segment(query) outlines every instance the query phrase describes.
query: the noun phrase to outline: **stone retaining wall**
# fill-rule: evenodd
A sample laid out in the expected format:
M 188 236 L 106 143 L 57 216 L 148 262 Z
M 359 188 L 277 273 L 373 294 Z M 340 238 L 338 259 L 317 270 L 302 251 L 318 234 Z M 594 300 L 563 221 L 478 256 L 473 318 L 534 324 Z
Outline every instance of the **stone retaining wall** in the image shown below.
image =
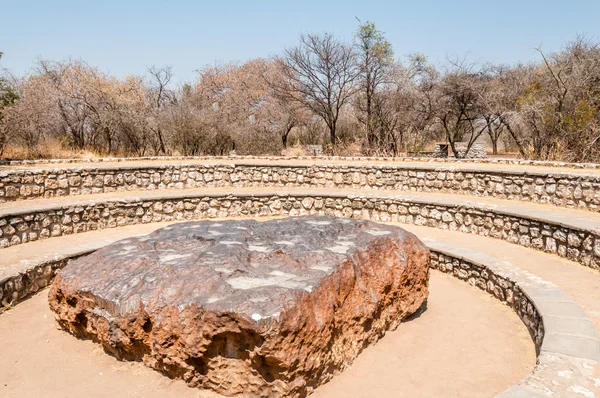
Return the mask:
M 467 169 L 463 170 L 432 168 L 415 168 L 398 165 L 311 165 L 240 164 L 236 165 L 172 165 L 163 167 L 56 169 L 33 171 L 0 171 L 0 202 L 73 195 L 81 195 L 119 191 L 200 188 L 205 187 L 324 187 L 375 190 L 393 190 L 454 193 L 552 204 L 556 206 L 600 211 L 600 176 L 559 173 L 520 172 Z
M 0 219 L 0 248 L 51 237 L 102 229 L 143 223 L 239 216 L 273 216 L 315 214 L 325 214 L 339 217 L 358 218 L 384 222 L 389 221 L 434 227 L 491 237 L 559 255 L 595 269 L 600 269 L 600 236 L 597 232 L 580 230 L 514 215 L 505 214 L 484 207 L 423 203 L 400 197 L 353 196 L 333 193 L 328 196 L 297 193 L 293 195 L 265 193 L 245 196 L 230 196 L 208 195 L 202 198 L 179 195 L 142 199 L 115 200 L 75 203 L 59 208 L 7 216 Z
M 8 276 L 0 280 L 0 314 L 4 309 L 9 308 L 13 305 L 34 294 L 40 290 L 50 285 L 56 274 L 70 262 L 83 255 L 89 253 L 83 253 L 77 256 L 61 258 L 62 259 L 50 260 L 36 265 L 18 274 Z
M 483 159 L 487 158 L 487 154 L 486 145 L 483 143 L 475 142 L 472 146 L 469 151 L 465 157 L 466 149 L 459 149 L 458 152 L 461 158 L 468 158 Z

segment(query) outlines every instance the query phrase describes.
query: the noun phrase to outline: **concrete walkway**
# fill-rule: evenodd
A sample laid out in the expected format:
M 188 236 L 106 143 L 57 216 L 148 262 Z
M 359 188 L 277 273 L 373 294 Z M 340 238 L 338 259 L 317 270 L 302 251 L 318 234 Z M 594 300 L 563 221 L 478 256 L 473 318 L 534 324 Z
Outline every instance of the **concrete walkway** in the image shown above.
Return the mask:
M 280 159 L 267 160 L 263 159 L 246 159 L 240 158 L 218 159 L 187 160 L 159 160 L 153 161 L 135 160 L 116 162 L 102 162 L 94 163 L 86 162 L 34 164 L 30 165 L 0 165 L 0 171 L 27 170 L 76 169 L 112 169 L 117 168 L 122 169 L 145 168 L 173 165 L 229 165 L 233 164 L 244 165 L 274 165 L 287 166 L 338 165 L 386 166 L 407 169 L 425 169 L 430 170 L 449 169 L 468 172 L 477 171 L 491 171 L 511 173 L 525 173 L 542 175 L 566 173 L 573 175 L 600 176 L 600 168 L 555 167 L 491 163 L 461 162 L 409 161 L 345 160 L 314 159 L 310 160 Z
M 596 327 L 600 332 L 600 272 L 583 266 L 575 262 L 553 255 L 526 248 L 506 242 L 480 236 L 465 235 L 459 232 L 445 231 L 433 228 L 402 224 L 395 224 L 415 234 L 426 243 L 430 241 L 444 242 L 457 247 L 466 248 L 499 258 L 519 266 L 520 268 L 556 285 L 569 295 L 580 305 L 593 321 Z

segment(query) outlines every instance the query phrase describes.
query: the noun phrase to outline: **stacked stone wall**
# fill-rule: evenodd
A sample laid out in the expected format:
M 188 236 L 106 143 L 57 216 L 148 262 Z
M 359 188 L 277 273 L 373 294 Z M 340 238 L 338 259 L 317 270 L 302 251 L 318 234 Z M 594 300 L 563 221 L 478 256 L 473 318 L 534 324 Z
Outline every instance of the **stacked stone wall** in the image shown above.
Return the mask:
M 499 213 L 489 209 L 467 206 L 458 206 L 413 202 L 405 198 L 365 196 L 357 197 L 333 194 L 328 197 L 311 195 L 270 195 L 237 196 L 189 197 L 117 200 L 77 203 L 60 208 L 0 218 L 0 248 L 53 237 L 89 231 L 144 223 L 224 217 L 247 216 L 277 216 L 313 214 L 324 214 L 340 217 L 368 219 L 375 221 L 406 223 L 487 236 L 558 255 L 600 270 L 600 235 L 597 231 L 577 230 L 564 226 L 518 216 Z
M 30 268 L 20 273 L 8 276 L 0 280 L 0 312 L 6 309 L 50 285 L 50 284 L 59 271 L 67 265 L 71 261 L 87 253 L 82 253 L 81 255 L 53 260 L 47 261 Z
M 139 190 L 183 189 L 209 187 L 314 187 L 345 188 L 369 190 L 394 190 L 428 192 L 445 192 L 551 204 L 556 206 L 600 211 L 600 176 L 563 173 L 512 172 L 488 170 L 467 170 L 423 168 L 409 168 L 393 165 L 372 166 L 366 165 L 318 165 L 296 166 L 264 165 L 172 165 L 163 167 L 123 168 L 57 169 L 34 171 L 0 171 L 0 202 L 30 199 Z
M 485 144 L 477 142 L 473 144 L 468 153 L 467 154 L 466 149 L 461 149 L 457 150 L 461 158 L 483 159 L 487 158 L 487 149 Z

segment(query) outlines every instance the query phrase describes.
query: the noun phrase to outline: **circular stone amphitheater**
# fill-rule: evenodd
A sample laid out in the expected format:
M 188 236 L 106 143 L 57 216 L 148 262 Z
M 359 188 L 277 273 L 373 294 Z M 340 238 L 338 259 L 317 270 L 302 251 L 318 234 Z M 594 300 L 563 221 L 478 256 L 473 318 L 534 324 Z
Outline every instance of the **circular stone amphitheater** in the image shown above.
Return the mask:
M 181 380 L 172 380 L 136 361 L 117 361 L 93 341 L 77 339 L 57 328 L 48 304 L 48 286 L 65 265 L 116 241 L 146 235 L 160 228 L 185 221 L 239 219 L 267 220 L 307 215 L 366 220 L 401 227 L 416 235 L 430 250 L 429 298 L 424 306 L 372 346 L 367 347 L 348 368 L 314 390 L 313 397 L 600 397 L 600 165 L 507 160 L 435 161 L 430 159 L 230 157 L 162 158 L 66 160 L 9 162 L 0 166 L 0 338 L 3 342 L 0 396 L 91 397 L 221 397 L 213 391 L 190 388 Z

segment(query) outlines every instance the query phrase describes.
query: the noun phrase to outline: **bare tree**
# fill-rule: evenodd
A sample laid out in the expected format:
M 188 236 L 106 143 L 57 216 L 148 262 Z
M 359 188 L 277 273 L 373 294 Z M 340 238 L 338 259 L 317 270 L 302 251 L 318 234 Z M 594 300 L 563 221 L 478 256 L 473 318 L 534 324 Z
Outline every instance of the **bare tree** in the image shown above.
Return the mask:
M 488 121 L 484 117 L 484 110 L 482 99 L 487 88 L 487 78 L 484 71 L 476 69 L 476 65 L 470 65 L 463 61 L 451 61 L 449 70 L 437 81 L 428 82 L 424 85 L 426 89 L 425 94 L 434 118 L 445 136 L 455 157 L 466 156 L 474 143 L 498 117 L 492 116 Z M 467 146 L 464 153 L 459 152 L 456 145 L 457 142 L 466 142 Z
M 0 121 L 2 123 L 3 115 L 2 109 L 14 104 L 19 98 L 19 97 L 15 91 L 14 84 L 9 84 L 9 79 L 4 76 L 6 73 L 0 67 Z M 0 154 L 1 156 L 8 141 L 8 135 L 6 125 L 0 123 Z M 4 52 L 0 52 L 0 60 L 2 57 Z M 17 79 L 12 78 L 11 80 L 16 81 Z
M 328 142 L 337 154 L 397 155 L 402 151 L 424 151 L 433 141 L 446 138 L 455 156 L 466 155 L 456 144 L 464 141 L 467 153 L 478 137 L 489 134 L 494 154 L 498 153 L 499 141 L 525 158 L 573 161 L 600 161 L 600 42 L 578 37 L 556 53 L 545 53 L 539 47 L 540 61 L 526 65 L 483 67 L 452 60 L 447 68 L 438 69 L 428 64 L 424 55 L 412 55 L 407 66 L 394 61 L 391 46 L 373 23 L 361 21 L 352 46 L 330 35 L 301 35 L 299 44 L 271 60 L 253 59 L 243 63 L 220 64 L 201 69 L 197 81 L 175 90 L 170 88 L 173 78 L 172 67 L 149 67 L 146 76 L 115 77 L 79 60 L 41 61 L 29 75 L 17 78 L 0 69 L 0 153 L 7 144 L 6 156 L 52 156 L 53 149 L 139 156 L 147 153 L 228 154 L 232 150 L 246 154 L 273 154 L 288 146 L 290 141 L 315 144 Z
M 579 36 L 567 45 L 563 51 L 548 56 L 539 48 L 537 49 L 542 58 L 542 68 L 534 75 L 528 91 L 519 101 L 520 112 L 530 128 L 534 158 L 562 158 L 568 160 L 585 161 L 600 156 L 600 43 L 594 42 L 583 36 Z
M 159 67 L 155 66 L 151 66 L 147 68 L 151 79 L 151 86 L 149 92 L 151 96 L 152 111 L 154 122 L 151 128 L 154 132 L 157 138 L 158 148 L 158 152 L 163 154 L 167 153 L 167 148 L 164 135 L 159 120 L 162 118 L 160 114 L 166 105 L 173 102 L 173 95 L 168 88 L 168 85 L 171 81 L 173 76 L 172 67 L 168 66 Z
M 332 34 L 327 33 L 323 35 L 308 34 L 300 36 L 300 44 L 293 48 L 285 50 L 284 55 L 274 59 L 281 69 L 283 84 L 275 88 L 283 97 L 299 103 L 323 119 L 328 128 L 331 145 L 336 145 L 336 129 L 341 110 L 348 102 L 357 89 L 356 84 L 359 74 L 359 70 L 356 65 L 356 56 L 351 46 L 345 44 L 334 38 Z

